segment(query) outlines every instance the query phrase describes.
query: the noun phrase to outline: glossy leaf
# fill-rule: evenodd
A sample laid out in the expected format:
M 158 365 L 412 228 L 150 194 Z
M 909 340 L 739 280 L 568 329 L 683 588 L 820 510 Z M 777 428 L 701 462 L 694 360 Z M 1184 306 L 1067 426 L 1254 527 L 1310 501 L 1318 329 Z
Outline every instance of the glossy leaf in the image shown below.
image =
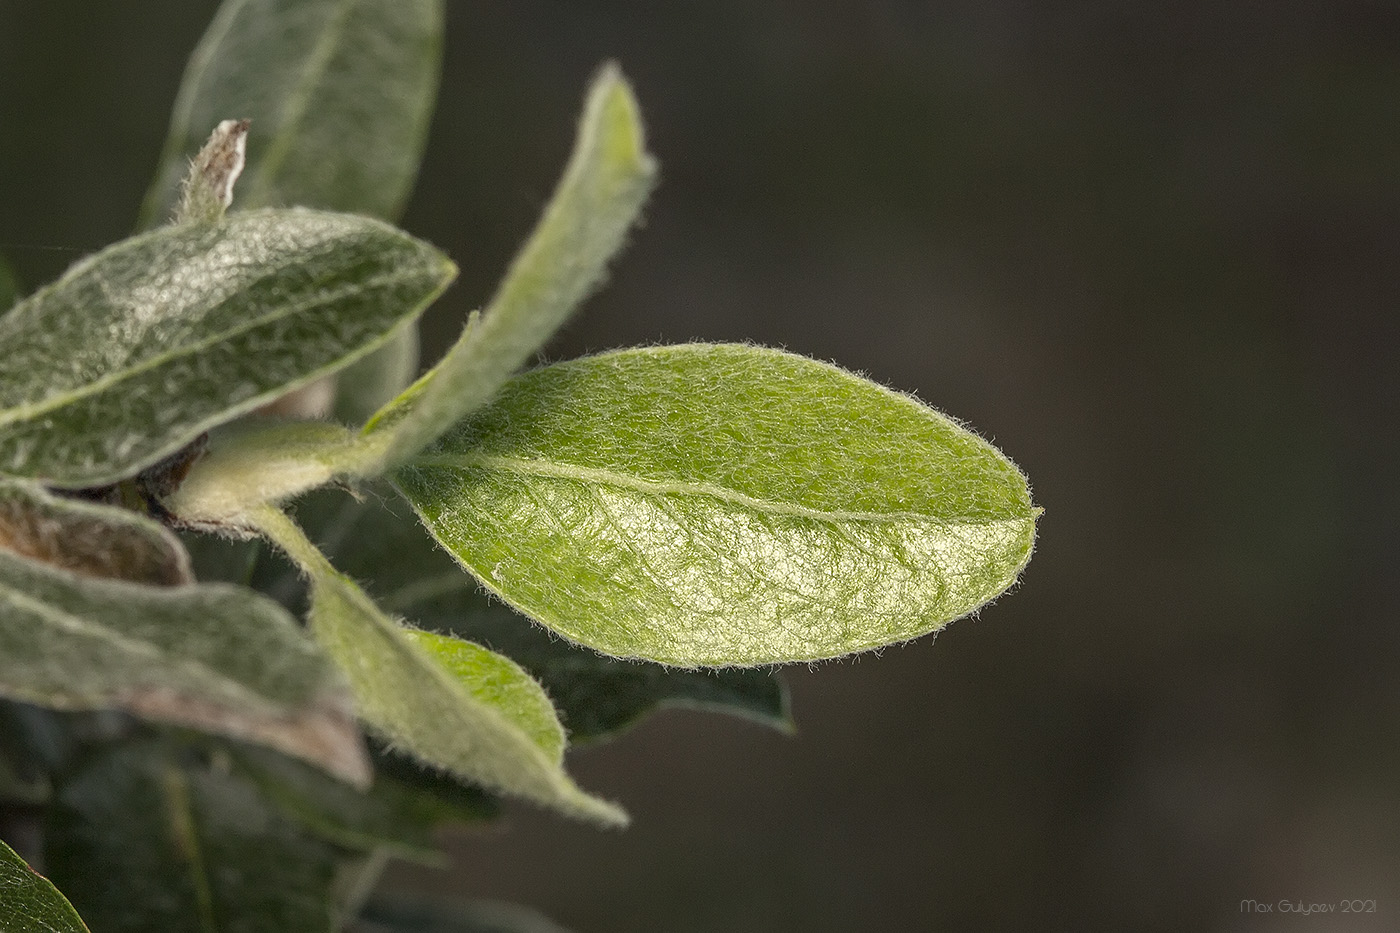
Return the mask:
M 365 427 L 375 441 L 375 456 L 360 467 L 361 474 L 374 475 L 386 464 L 401 462 L 487 400 L 513 372 L 526 363 L 597 284 L 612 256 L 620 249 L 654 182 L 656 165 L 647 151 L 638 106 L 631 89 L 615 66 L 605 66 L 589 90 L 571 160 L 540 222 L 516 258 L 484 314 L 470 320 L 460 339 L 429 375 L 405 392 Z
M 8 933 L 87 933 L 88 929 L 65 897 L 46 879 L 35 872 L 4 842 L 0 840 L 0 929 Z
M 218 584 L 159 587 L 84 577 L 0 551 L 0 695 L 56 709 L 118 709 L 148 719 L 180 724 L 273 747 L 302 758 L 356 784 L 368 780 L 367 761 L 342 683 L 327 660 L 284 609 L 249 590 Z
M 313 633 L 349 678 L 362 719 L 390 742 L 419 759 L 493 790 L 524 797 L 567 814 L 607 824 L 623 824 L 627 818 L 617 806 L 586 795 L 564 774 L 560 745 L 542 743 L 537 731 L 522 729 L 519 723 L 536 715 L 535 710 L 504 709 L 491 699 L 491 692 L 507 698 L 513 691 L 475 691 L 462 685 L 462 668 L 450 668 L 417 644 L 404 628 L 384 614 L 356 584 L 335 570 L 292 522 L 275 509 L 266 508 L 248 517 L 253 526 L 278 544 L 305 570 L 311 581 L 311 624 Z M 501 667 L 491 670 L 492 678 L 503 676 Z
M 169 215 L 188 161 L 215 125 L 226 119 L 251 119 L 248 162 L 236 201 L 243 208 L 307 206 L 397 219 L 416 176 L 437 89 L 441 53 L 443 4 L 435 0 L 225 0 L 191 58 L 178 95 L 161 165 L 142 212 L 145 226 L 157 225 Z
M 573 640 L 618 657 L 641 657 L 683 666 L 754 665 L 832 657 L 917 637 L 976 609 L 1012 585 L 1031 553 L 1037 513 L 1023 475 L 992 446 L 929 407 L 834 367 L 778 351 L 745 345 L 695 345 L 622 351 L 539 369 L 513 380 L 491 404 L 397 474 L 397 481 L 437 539 L 488 588 L 522 611 Z
M 218 760 L 204 762 L 193 750 L 154 740 L 109 747 L 87 762 L 61 789 L 47 817 L 45 844 L 48 870 L 96 929 L 105 933 L 259 933 L 265 931 L 330 932 L 335 908 L 334 887 L 342 859 L 340 851 L 285 818 L 251 783 Z
M 375 220 L 298 209 L 234 214 L 221 224 L 168 227 L 120 243 L 76 264 L 61 279 L 27 299 L 0 320 L 0 472 L 28 477 L 59 486 L 94 486 L 121 479 L 175 451 L 212 426 L 231 419 L 365 355 L 412 321 L 456 274 L 450 263 L 431 247 Z
M 189 555 L 176 537 L 162 525 L 125 509 L 51 495 L 36 484 L 0 478 L 0 549 L 86 576 L 116 579 L 166 586 L 193 582 Z
M 403 499 L 389 490 L 370 487 L 362 501 L 352 500 L 341 490 L 323 489 L 297 501 L 297 518 L 330 556 L 333 564 L 364 584 L 386 610 L 407 617 L 424 628 L 456 635 L 510 657 L 542 684 L 574 743 L 615 733 L 661 707 L 680 706 L 736 715 L 783 731 L 792 729 L 787 693 L 779 672 L 761 669 L 689 671 L 645 662 L 621 661 L 569 643 L 484 594 L 473 579 L 424 531 Z M 270 593 L 291 594 L 287 581 L 266 580 Z

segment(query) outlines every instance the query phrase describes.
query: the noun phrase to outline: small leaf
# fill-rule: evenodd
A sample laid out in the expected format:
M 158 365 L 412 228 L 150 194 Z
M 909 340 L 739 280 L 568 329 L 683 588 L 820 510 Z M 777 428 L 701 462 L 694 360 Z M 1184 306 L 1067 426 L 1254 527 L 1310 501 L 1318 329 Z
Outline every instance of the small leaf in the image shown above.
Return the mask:
M 247 516 L 250 525 L 277 543 L 306 571 L 312 583 L 310 621 L 313 633 L 349 678 L 361 717 L 386 739 L 419 759 L 491 789 L 523 797 L 570 815 L 613 825 L 625 823 L 626 817 L 617 806 L 586 795 L 564 773 L 559 746 L 546 746 L 516 723 L 535 717 L 535 710 L 503 709 L 461 685 L 461 670 L 453 671 L 413 641 L 404 628 L 383 614 L 357 585 L 335 570 L 293 522 L 269 506 Z
M 456 274 L 450 263 L 433 248 L 375 220 L 299 209 L 232 214 L 223 224 L 168 227 L 119 243 L 75 265 L 60 280 L 28 298 L 0 320 L 0 472 L 33 478 L 55 486 L 92 487 L 122 479 L 178 450 L 212 426 L 234 418 L 365 355 L 415 319 Z
M 837 368 L 781 352 L 744 345 L 696 345 L 623 351 L 538 369 L 512 381 L 487 409 L 463 423 L 395 477 L 431 531 L 478 579 L 512 605 L 567 637 L 614 656 L 645 658 L 682 666 L 755 665 L 833 657 L 917 637 L 973 611 L 1012 585 L 1031 553 L 1037 514 L 1023 475 L 990 445 L 931 408 Z
M 397 219 L 416 176 L 438 85 L 443 31 L 442 0 L 226 0 L 191 57 L 178 95 L 160 168 L 143 208 L 144 226 L 153 226 L 168 216 L 188 160 L 214 125 L 230 118 L 250 118 L 249 160 L 237 201 L 243 208 L 305 206 Z
M 549 758 L 562 761 L 566 743 L 564 733 L 548 696 L 536 681 L 512 660 L 478 645 L 453 636 L 405 628 L 406 636 L 454 677 L 459 684 L 481 703 L 498 710 L 515 726 L 527 735 Z
M 571 160 L 541 220 L 518 255 L 479 323 L 474 317 L 459 340 L 431 373 L 388 406 L 365 427 L 376 441 L 378 456 L 360 469 L 366 476 L 381 472 L 384 464 L 402 462 L 464 416 L 485 402 L 513 372 L 526 362 L 597 285 L 610 259 L 619 251 L 654 182 L 656 164 L 646 150 L 638 106 L 630 88 L 615 66 L 604 66 L 589 91 Z
M 86 762 L 61 789 L 48 815 L 45 836 L 47 868 L 99 931 L 106 933 L 252 933 L 256 931 L 331 932 L 335 906 L 333 888 L 343 856 L 337 849 L 284 818 L 254 785 L 219 761 L 202 762 L 191 751 L 157 739 L 108 747 Z
M 83 577 L 0 551 L 0 695 L 56 709 L 118 709 L 149 719 L 180 724 L 265 745 L 305 759 L 355 784 L 368 780 L 367 762 L 343 687 L 333 668 L 284 609 L 247 589 L 219 584 L 158 587 Z
M 53 496 L 38 485 L 0 478 L 0 549 L 86 576 L 126 580 L 162 586 L 193 582 L 190 557 L 176 537 L 162 525 L 124 509 Z
M 87 933 L 88 929 L 65 897 L 46 879 L 35 872 L 4 842 L 0 840 L 0 929 L 8 933 Z

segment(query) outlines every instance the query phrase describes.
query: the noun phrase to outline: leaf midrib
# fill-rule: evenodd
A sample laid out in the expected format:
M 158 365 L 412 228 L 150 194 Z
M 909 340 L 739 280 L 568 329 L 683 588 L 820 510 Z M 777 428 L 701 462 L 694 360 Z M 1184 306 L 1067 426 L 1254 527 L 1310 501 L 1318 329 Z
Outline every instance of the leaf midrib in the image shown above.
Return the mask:
M 324 292 L 303 301 L 279 306 L 278 310 L 195 342 L 154 355 L 135 366 L 112 372 L 77 388 L 39 402 L 13 407 L 0 412 L 0 427 L 26 421 L 106 390 L 113 386 L 183 357 L 189 356 L 245 333 L 316 307 L 333 303 L 355 293 L 411 279 L 416 273 L 403 271 L 394 271 L 342 287 L 328 293 Z M 237 298 L 241 290 L 208 310 L 209 314 Z
M 473 453 L 439 454 L 416 456 L 404 468 L 435 467 L 454 469 L 481 469 L 589 483 L 610 485 L 649 495 L 707 496 L 763 513 L 831 522 L 860 522 L 886 524 L 913 522 L 952 526 L 1001 524 L 1010 521 L 1031 521 L 1039 511 L 1029 506 L 1024 513 L 995 517 L 971 516 L 941 517 L 910 510 L 879 512 L 851 510 L 825 510 L 759 498 L 727 487 L 699 482 L 658 482 L 613 470 L 542 460 Z

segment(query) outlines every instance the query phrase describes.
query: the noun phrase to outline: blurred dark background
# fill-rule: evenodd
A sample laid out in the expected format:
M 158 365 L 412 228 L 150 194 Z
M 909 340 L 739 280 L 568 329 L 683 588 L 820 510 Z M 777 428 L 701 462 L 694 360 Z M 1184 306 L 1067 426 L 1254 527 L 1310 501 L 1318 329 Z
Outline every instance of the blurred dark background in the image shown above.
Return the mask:
M 605 834 L 518 806 L 505 833 L 453 836 L 451 871 L 394 868 L 389 885 L 529 902 L 581 933 L 984 929 L 1382 930 L 1400 923 L 1400 582 L 1397 578 L 1397 348 L 1400 344 L 1400 7 L 1383 2 L 1096 2 L 755 0 L 696 4 L 450 1 L 445 77 L 426 164 L 404 226 L 449 251 L 463 275 L 425 324 L 430 346 L 441 346 L 485 297 L 547 197 L 567 151 L 584 86 L 599 61 L 616 57 L 637 86 L 664 177 L 646 220 L 609 284 L 549 347 L 550 358 L 651 341 L 753 340 L 840 362 L 969 421 L 1026 469 L 1045 514 L 1037 553 L 1018 591 L 937 637 L 852 660 L 788 671 L 800 733 L 794 740 L 727 718 L 668 711 L 615 742 L 575 753 L 571 766 L 585 787 L 627 803 L 636 825 Z M 129 230 L 155 163 L 184 61 L 212 14 L 215 0 L 0 0 L 0 248 L 30 288 Z M 1240 913 L 1244 898 L 1273 903 L 1375 899 L 1378 914 L 1291 918 Z

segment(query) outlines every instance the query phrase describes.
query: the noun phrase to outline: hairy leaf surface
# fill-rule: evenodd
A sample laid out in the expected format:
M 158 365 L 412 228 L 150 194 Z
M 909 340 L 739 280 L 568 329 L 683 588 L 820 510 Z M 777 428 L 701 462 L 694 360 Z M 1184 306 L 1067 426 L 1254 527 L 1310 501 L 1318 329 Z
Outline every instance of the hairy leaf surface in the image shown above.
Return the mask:
M 88 929 L 68 901 L 53 884 L 38 874 L 5 843 L 0 840 L 0 929 L 8 933 L 87 933 Z
M 498 685 L 506 666 L 490 665 L 490 681 L 478 689 L 465 686 L 462 678 L 473 676 L 471 666 L 442 660 L 442 653 L 426 650 L 406 629 L 384 614 L 353 581 L 336 571 L 290 520 L 273 508 L 265 508 L 247 516 L 252 525 L 283 547 L 311 578 L 311 626 L 316 637 L 349 678 L 361 717 L 392 744 L 421 760 L 491 789 L 526 798 L 568 814 L 607 824 L 625 824 L 626 816 L 614 805 L 587 795 L 574 784 L 562 768 L 562 742 L 541 734 L 537 701 L 523 686 L 502 690 Z
M 682 666 L 752 665 L 833 657 L 919 636 L 974 610 L 1012 585 L 1031 553 L 1037 514 L 1024 476 L 991 445 L 921 403 L 834 367 L 790 354 L 746 345 L 695 345 L 622 351 L 537 369 L 510 382 L 493 402 L 395 475 L 398 483 L 438 540 L 491 591 L 565 636 L 614 656 L 646 658 Z
M 366 425 L 366 432 L 378 441 L 377 456 L 361 470 L 375 475 L 383 464 L 401 462 L 484 402 L 533 355 L 594 288 L 637 217 L 655 179 L 656 164 L 646 149 L 638 105 L 629 85 L 614 65 L 605 66 L 590 87 L 571 159 L 539 223 L 519 253 L 483 315 L 472 317 L 458 342 L 431 372 L 403 393 Z
M 192 56 L 182 81 L 160 167 L 143 209 L 145 227 L 167 218 L 188 161 L 216 124 L 225 119 L 251 119 L 248 160 L 236 201 L 242 208 L 305 206 L 365 214 L 393 221 L 400 214 L 416 176 L 437 89 L 442 41 L 443 0 L 226 0 Z
M 231 419 L 363 356 L 413 320 L 456 274 L 451 264 L 433 248 L 379 222 L 361 217 L 296 209 L 234 214 L 221 224 L 168 227 L 120 243 L 82 261 L 0 319 L 0 473 L 30 477 L 56 486 L 94 486 L 121 479 L 181 448 L 208 428 Z
M 283 608 L 247 589 L 219 584 L 160 587 L 84 577 L 0 551 L 0 695 L 56 709 L 119 709 L 149 719 L 175 723 L 264 744 L 305 759 L 351 782 L 364 783 L 368 777 L 366 758 L 342 683 L 332 666 Z

